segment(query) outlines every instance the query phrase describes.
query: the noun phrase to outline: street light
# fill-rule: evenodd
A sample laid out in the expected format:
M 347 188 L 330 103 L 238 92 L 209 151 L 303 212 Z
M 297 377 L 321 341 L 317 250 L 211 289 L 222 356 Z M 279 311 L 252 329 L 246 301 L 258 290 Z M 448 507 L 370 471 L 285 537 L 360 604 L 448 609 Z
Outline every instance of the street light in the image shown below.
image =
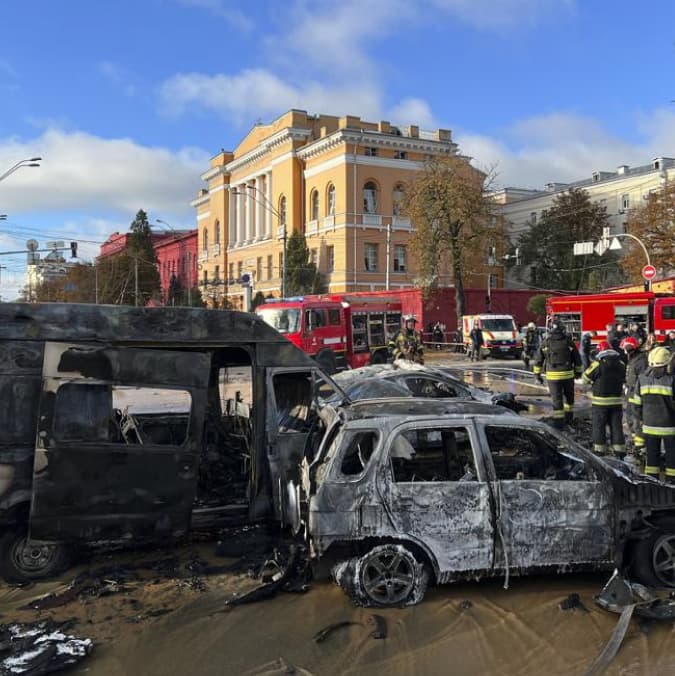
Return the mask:
M 38 163 L 43 159 L 40 157 L 35 157 L 22 160 L 18 162 L 0 175 L 0 182 L 6 178 L 11 174 L 23 167 L 38 167 L 42 166 Z
M 253 196 L 254 201 L 266 209 L 276 218 L 283 229 L 282 232 L 282 269 L 281 292 L 281 297 L 285 299 L 286 291 L 287 261 L 286 262 L 287 248 L 287 229 L 286 218 L 281 215 L 272 205 L 264 194 L 262 193 L 264 200 L 257 197 Z M 246 192 L 241 192 L 235 188 L 230 190 L 232 194 L 239 195 L 248 196 Z M 248 189 L 256 193 L 260 193 L 255 186 L 248 186 Z

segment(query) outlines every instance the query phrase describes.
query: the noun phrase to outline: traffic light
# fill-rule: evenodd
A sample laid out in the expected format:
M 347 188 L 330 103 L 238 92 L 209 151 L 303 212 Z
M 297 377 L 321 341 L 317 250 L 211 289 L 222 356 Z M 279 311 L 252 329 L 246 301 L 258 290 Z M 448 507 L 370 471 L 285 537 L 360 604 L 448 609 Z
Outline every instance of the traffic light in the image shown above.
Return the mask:
M 71 258 L 77 258 L 77 247 L 78 245 L 76 241 L 71 241 L 70 244 L 71 254 Z

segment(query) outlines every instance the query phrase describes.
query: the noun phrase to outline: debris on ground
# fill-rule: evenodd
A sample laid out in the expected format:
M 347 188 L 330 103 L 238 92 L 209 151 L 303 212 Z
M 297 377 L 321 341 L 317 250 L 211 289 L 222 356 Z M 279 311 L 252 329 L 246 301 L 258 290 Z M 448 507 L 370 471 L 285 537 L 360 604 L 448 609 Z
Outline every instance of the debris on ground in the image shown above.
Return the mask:
M 630 582 L 616 570 L 599 595 L 595 597 L 596 604 L 606 610 L 616 613 L 622 613 L 627 606 L 635 605 L 634 614 L 639 617 L 654 620 L 675 620 L 675 598 L 671 596 L 672 590 L 660 592 L 655 589 L 636 583 Z
M 582 602 L 578 593 L 571 593 L 564 599 L 559 603 L 559 608 L 565 611 L 570 610 L 574 610 L 578 609 L 584 612 L 588 613 L 590 612 Z
M 370 618 L 370 623 L 375 626 L 373 630 L 370 635 L 373 639 L 386 639 L 388 633 L 386 621 L 384 617 L 377 614 L 373 614 Z
M 363 626 L 361 622 L 351 621 L 347 620 L 334 623 L 324 628 L 315 634 L 313 638 L 316 643 L 323 643 L 331 634 L 340 629 L 356 625 Z
M 90 638 L 81 638 L 64 633 L 66 627 L 49 621 L 43 621 L 29 624 L 18 624 L 0 625 L 0 675 L 5 676 L 17 674 L 28 676 L 40 676 L 65 669 L 83 660 L 92 651 L 93 643 Z

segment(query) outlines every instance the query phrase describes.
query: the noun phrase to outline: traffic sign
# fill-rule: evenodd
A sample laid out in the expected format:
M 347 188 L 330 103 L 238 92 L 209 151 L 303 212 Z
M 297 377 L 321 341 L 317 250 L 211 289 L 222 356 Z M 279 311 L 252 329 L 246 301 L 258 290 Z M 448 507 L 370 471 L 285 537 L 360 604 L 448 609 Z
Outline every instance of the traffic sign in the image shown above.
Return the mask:
M 650 281 L 654 279 L 657 273 L 656 269 L 653 265 L 647 264 L 642 269 L 642 276 L 646 281 Z

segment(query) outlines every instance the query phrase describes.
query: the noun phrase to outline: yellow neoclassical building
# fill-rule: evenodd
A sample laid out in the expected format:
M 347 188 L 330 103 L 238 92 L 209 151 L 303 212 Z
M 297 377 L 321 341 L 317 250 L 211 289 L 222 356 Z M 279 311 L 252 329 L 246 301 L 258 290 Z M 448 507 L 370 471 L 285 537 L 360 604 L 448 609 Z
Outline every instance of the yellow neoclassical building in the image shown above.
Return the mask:
M 201 176 L 208 186 L 190 203 L 197 211 L 200 288 L 209 305 L 221 305 L 225 298 L 236 309 L 245 307 L 245 287 L 241 282 L 248 279 L 253 293 L 282 296 L 284 272 L 284 246 L 293 230 L 304 232 L 312 260 L 324 275 L 330 292 L 372 291 L 409 287 L 415 283 L 415 265 L 409 249 L 411 222 L 399 212 L 404 186 L 430 155 L 457 154 L 450 130 L 422 131 L 416 126 L 396 127 L 385 121 L 367 122 L 353 116 L 309 115 L 303 110 L 290 110 L 269 124 L 257 124 L 232 152 L 223 151 L 211 159 L 210 168 Z

